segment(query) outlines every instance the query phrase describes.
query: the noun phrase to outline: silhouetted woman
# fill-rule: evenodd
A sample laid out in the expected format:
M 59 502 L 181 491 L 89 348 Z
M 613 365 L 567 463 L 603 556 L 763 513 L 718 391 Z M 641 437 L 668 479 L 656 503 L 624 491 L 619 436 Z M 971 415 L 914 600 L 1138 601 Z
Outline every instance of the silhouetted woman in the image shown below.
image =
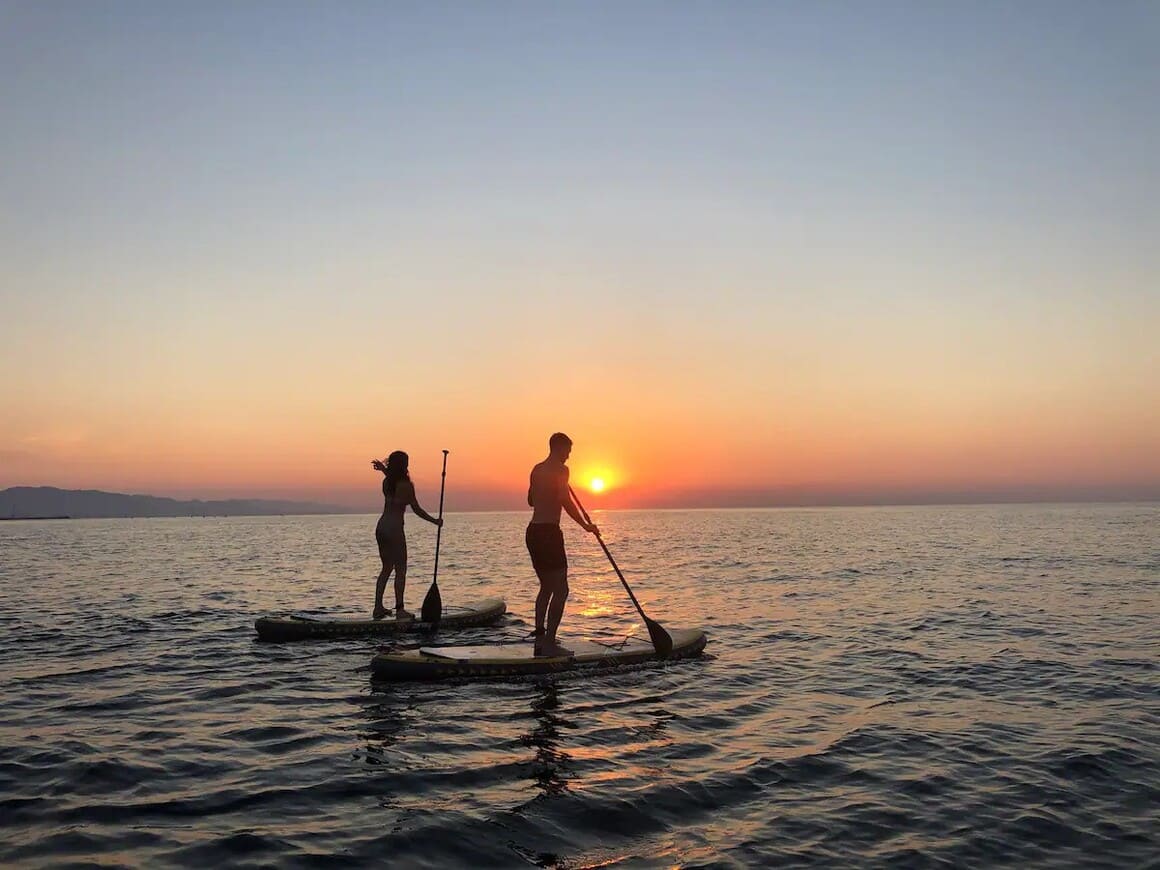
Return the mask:
M 377 580 L 373 619 L 381 619 L 391 612 L 383 606 L 382 600 L 388 577 L 394 570 L 395 617 L 402 620 L 413 616 L 403 608 L 407 565 L 407 548 L 404 530 L 404 511 L 409 504 L 417 516 L 440 527 L 443 521 L 430 515 L 418 503 L 414 487 L 408 475 L 408 455 L 400 450 L 390 454 L 385 464 L 379 460 L 373 460 L 372 466 L 384 474 L 382 488 L 385 507 L 374 531 L 383 568 Z

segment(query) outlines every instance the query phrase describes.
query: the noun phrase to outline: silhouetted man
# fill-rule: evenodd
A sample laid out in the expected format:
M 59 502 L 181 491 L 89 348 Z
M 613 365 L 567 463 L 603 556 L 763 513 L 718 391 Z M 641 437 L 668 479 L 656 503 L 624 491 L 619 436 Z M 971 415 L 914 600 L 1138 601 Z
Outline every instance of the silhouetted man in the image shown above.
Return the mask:
M 568 595 L 567 560 L 560 523 L 561 507 L 588 533 L 597 533 L 597 527 L 585 520 L 572 499 L 569 489 L 569 470 L 565 463 L 570 456 L 572 441 L 567 435 L 557 432 L 549 440 L 550 454 L 531 470 L 528 503 L 534 511 L 526 532 L 526 545 L 541 586 L 535 602 L 535 654 L 549 656 L 570 655 L 571 651 L 559 645 L 556 636 Z

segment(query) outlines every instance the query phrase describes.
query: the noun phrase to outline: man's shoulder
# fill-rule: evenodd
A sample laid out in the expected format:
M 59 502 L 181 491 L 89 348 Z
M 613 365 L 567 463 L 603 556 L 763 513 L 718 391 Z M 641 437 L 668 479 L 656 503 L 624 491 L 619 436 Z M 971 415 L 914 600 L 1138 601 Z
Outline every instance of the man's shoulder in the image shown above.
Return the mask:
M 532 479 L 541 478 L 547 476 L 552 478 L 567 477 L 568 471 L 567 466 L 550 460 L 544 460 L 534 466 L 531 472 Z

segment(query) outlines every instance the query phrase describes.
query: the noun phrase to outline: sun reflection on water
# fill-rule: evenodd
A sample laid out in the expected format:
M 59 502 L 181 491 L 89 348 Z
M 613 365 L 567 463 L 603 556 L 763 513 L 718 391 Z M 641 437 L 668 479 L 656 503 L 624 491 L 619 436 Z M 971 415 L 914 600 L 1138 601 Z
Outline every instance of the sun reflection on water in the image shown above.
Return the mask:
M 533 757 L 532 778 L 543 794 L 554 795 L 567 790 L 568 784 L 574 777 L 571 767 L 572 755 L 560 748 L 561 729 L 574 729 L 575 725 L 559 714 L 560 704 L 560 691 L 554 680 L 543 680 L 535 685 L 535 695 L 531 707 L 535 724 L 530 731 L 520 736 L 519 741 L 524 746 L 534 749 Z

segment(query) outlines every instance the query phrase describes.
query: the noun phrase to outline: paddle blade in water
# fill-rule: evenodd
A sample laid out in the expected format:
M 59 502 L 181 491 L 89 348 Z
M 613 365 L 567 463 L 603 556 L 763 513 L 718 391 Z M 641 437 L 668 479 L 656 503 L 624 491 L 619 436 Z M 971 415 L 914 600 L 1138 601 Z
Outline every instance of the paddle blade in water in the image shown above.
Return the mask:
M 673 649 L 673 641 L 671 636 L 659 623 L 647 618 L 645 620 L 650 637 L 658 656 L 663 659 L 668 657 L 671 653 Z
M 674 644 L 671 635 L 658 623 L 647 617 L 624 577 L 598 530 L 595 534 L 601 547 L 633 603 L 637 611 L 645 622 L 653 645 L 658 657 L 662 659 L 667 658 L 672 653 Z M 569 487 L 569 493 L 587 523 L 591 524 L 590 516 L 577 498 L 573 489 Z
M 436 582 L 433 582 L 423 602 L 421 613 L 421 621 L 428 623 L 435 624 L 440 621 L 442 608 L 441 596 Z

